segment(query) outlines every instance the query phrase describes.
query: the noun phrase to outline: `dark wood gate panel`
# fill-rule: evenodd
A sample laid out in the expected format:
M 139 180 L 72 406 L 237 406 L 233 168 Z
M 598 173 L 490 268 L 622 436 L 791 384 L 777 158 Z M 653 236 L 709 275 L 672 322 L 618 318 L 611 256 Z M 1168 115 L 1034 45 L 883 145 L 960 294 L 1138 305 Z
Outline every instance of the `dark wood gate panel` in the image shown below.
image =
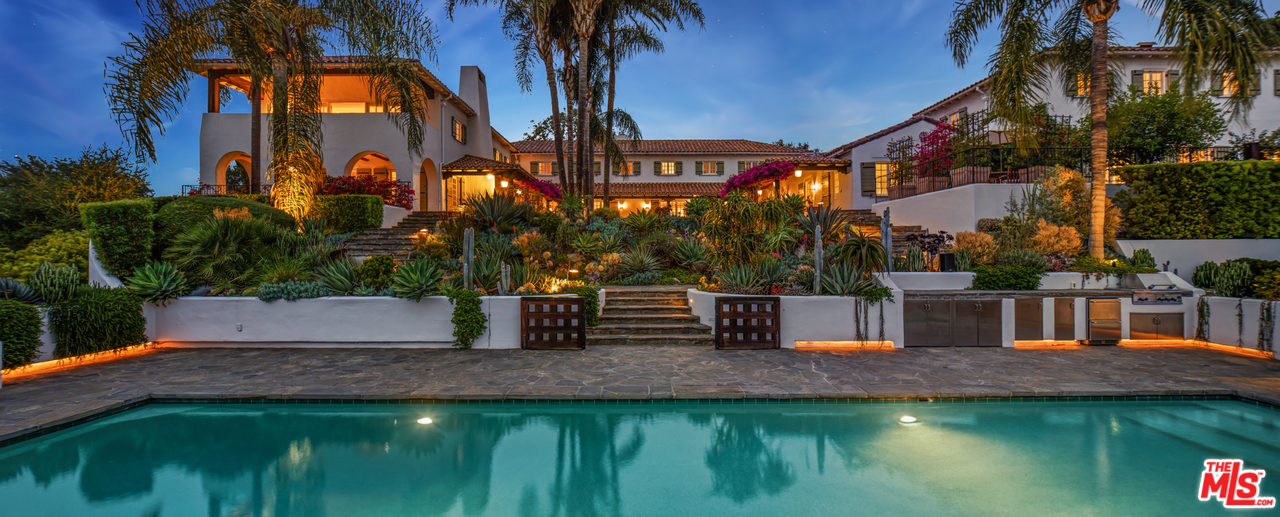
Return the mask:
M 521 345 L 523 349 L 548 350 L 585 348 L 585 330 L 584 303 L 582 297 L 521 297 Z
M 780 297 L 716 297 L 716 317 L 715 344 L 717 349 L 777 349 L 780 345 L 779 329 Z

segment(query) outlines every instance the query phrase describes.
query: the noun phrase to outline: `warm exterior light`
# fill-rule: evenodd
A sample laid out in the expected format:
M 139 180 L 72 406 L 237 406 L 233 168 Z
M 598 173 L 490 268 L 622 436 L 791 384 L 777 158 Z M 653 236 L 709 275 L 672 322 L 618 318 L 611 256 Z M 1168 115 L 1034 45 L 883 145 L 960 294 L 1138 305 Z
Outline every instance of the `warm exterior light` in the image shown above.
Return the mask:
M 617 205 L 619 209 L 625 209 L 627 204 L 626 202 L 619 202 Z
M 761 190 L 757 190 L 757 195 L 762 195 L 763 193 L 763 191 Z
M 649 209 L 651 206 L 651 204 L 649 203 L 642 203 L 642 208 L 645 209 Z
M 811 187 L 812 190 L 817 191 L 820 189 L 820 185 L 818 183 L 814 183 Z
M 802 175 L 802 171 L 800 170 L 796 170 L 794 173 L 795 177 L 800 178 Z
M 508 182 L 507 180 L 502 180 L 500 183 L 501 187 L 503 188 L 507 188 L 509 183 Z
M 523 193 L 522 192 L 521 190 L 517 190 L 516 192 L 518 195 Z
M 424 228 L 419 230 L 419 233 L 426 233 L 430 230 Z
M 486 174 L 486 179 L 491 180 L 495 179 L 494 178 L 494 175 L 492 174 Z
M 579 270 L 575 269 L 571 269 L 567 271 L 572 274 L 575 274 L 579 273 Z
M 418 419 L 416 422 L 423 425 L 428 425 L 433 423 L 433 419 L 432 419 L 428 417 L 423 417 L 425 418 Z
M 905 415 L 907 416 L 903 416 L 898 420 L 902 423 L 910 424 L 911 423 L 915 423 L 918 421 L 917 418 L 909 415 Z

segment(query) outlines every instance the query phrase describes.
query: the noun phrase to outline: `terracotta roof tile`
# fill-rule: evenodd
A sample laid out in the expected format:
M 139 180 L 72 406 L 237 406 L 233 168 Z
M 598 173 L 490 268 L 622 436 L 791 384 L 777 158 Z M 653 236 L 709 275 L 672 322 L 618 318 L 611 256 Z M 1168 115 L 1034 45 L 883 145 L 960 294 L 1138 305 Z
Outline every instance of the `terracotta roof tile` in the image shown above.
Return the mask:
M 726 139 L 722 140 L 701 139 L 618 141 L 625 154 L 766 154 L 779 155 L 809 153 L 807 150 L 742 139 Z M 553 140 L 525 140 L 512 143 L 520 154 L 555 154 L 555 145 Z M 572 148 L 574 141 L 566 141 L 566 148 Z M 602 152 L 597 148 L 597 155 Z
M 707 196 L 718 196 L 723 186 L 722 182 L 651 182 L 647 183 L 635 182 L 616 182 L 610 184 L 610 196 L 616 198 L 639 197 L 684 197 Z M 603 196 L 603 185 L 597 181 L 594 186 L 594 192 L 596 196 Z
M 441 172 L 498 172 L 507 171 L 518 172 L 525 176 L 529 175 L 524 169 L 517 164 L 513 163 L 504 163 L 485 158 L 478 157 L 473 155 L 466 155 L 463 157 L 448 163 L 441 167 Z
M 796 164 L 820 164 L 843 165 L 851 165 L 851 161 L 846 159 L 838 158 L 828 153 L 809 153 L 803 155 L 788 157 L 786 160 Z

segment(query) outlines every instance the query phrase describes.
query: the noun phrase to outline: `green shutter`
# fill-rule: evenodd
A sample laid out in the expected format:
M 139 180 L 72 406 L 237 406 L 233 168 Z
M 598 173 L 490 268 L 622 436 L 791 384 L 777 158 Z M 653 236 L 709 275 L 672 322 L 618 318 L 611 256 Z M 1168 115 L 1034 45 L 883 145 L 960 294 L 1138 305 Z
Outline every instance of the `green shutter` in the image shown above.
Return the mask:
M 633 166 L 631 170 L 631 175 L 638 175 L 640 174 L 640 170 L 641 162 L 637 161 L 636 162 L 632 162 Z
M 456 119 L 455 117 L 451 117 L 450 127 L 451 129 L 451 134 L 452 138 L 456 140 L 458 139 Z
M 1168 85 L 1168 91 L 1176 91 L 1177 86 L 1176 85 L 1180 79 L 1180 71 L 1175 69 L 1167 71 Z
M 602 162 L 598 161 L 594 161 L 596 162 L 593 162 L 593 173 L 596 175 L 600 175 L 602 170 Z
M 554 175 L 558 175 L 559 173 L 559 163 L 557 162 L 551 162 L 551 174 Z
M 660 161 L 655 161 L 654 164 L 654 174 L 659 176 L 662 172 L 662 162 Z
M 876 195 L 876 162 L 863 162 L 860 164 L 861 180 L 861 188 L 863 196 L 872 197 Z
M 540 169 L 542 162 L 530 162 L 530 170 L 533 175 L 537 175 L 541 174 Z
M 1275 69 L 1277 70 L 1273 70 L 1274 88 L 1274 93 L 1276 96 L 1280 96 L 1280 69 Z
M 716 174 L 719 175 L 723 175 L 724 173 L 724 162 L 722 161 L 717 161 L 716 164 Z
M 738 173 L 742 173 L 745 172 L 746 168 L 746 161 L 741 160 L 737 162 L 738 164 Z
M 1132 70 L 1131 73 L 1131 84 L 1139 87 L 1140 91 L 1146 92 L 1147 85 L 1143 84 L 1143 70 Z
M 1258 74 L 1254 76 L 1250 89 L 1250 96 L 1256 96 L 1260 95 L 1261 91 L 1261 71 Z
M 695 174 L 699 175 L 703 174 L 703 162 L 701 161 L 695 161 Z
M 676 161 L 675 164 L 675 174 L 678 175 L 682 175 L 682 168 L 683 162 L 681 161 Z
M 1224 79 L 1223 74 L 1213 74 L 1210 81 L 1211 85 L 1211 93 L 1215 96 L 1222 96 L 1224 92 Z

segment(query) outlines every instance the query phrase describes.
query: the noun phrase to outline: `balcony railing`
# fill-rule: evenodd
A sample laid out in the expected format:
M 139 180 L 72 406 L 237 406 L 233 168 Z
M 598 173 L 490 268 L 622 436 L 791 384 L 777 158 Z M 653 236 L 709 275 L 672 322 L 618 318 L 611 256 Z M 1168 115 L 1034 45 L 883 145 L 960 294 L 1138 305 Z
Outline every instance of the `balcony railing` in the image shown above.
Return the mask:
M 1092 179 L 1090 147 L 1045 147 L 1029 150 L 1020 150 L 1007 146 L 971 148 L 926 161 L 918 162 L 887 178 L 889 187 L 888 198 L 893 199 L 976 183 L 1035 183 L 1056 166 L 1062 166 L 1079 172 L 1088 180 Z M 1174 148 L 1162 150 L 1110 148 L 1108 161 L 1111 167 L 1139 164 L 1170 163 L 1189 163 L 1207 161 L 1241 160 L 1246 150 L 1236 147 L 1209 147 L 1205 148 Z M 1109 181 L 1118 182 L 1117 175 L 1109 175 Z
M 242 194 L 250 194 L 249 186 L 245 185 L 217 185 L 201 184 L 199 185 L 183 185 L 181 192 L 183 196 L 196 195 L 219 195 Z M 259 185 L 260 194 L 270 194 L 271 184 Z

